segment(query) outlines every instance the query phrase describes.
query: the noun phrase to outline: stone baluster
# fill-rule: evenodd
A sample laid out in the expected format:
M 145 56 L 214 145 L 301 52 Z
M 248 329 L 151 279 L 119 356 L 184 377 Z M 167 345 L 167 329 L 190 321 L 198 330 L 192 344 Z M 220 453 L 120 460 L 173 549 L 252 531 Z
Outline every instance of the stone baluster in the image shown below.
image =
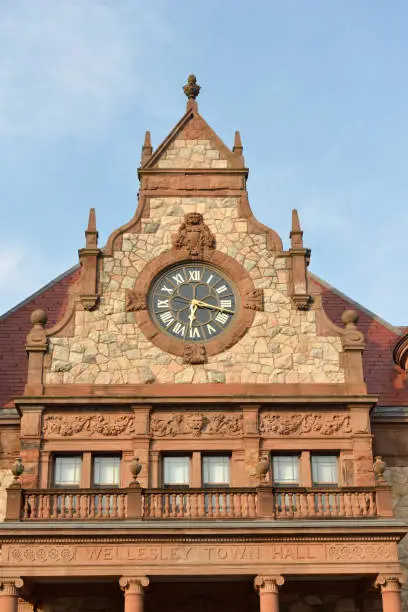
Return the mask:
M 20 578 L 0 578 L 0 608 L 1 612 L 17 612 L 18 608 L 18 603 L 19 591 L 23 586 L 23 580 Z
M 375 586 L 381 588 L 383 612 L 401 612 L 402 607 L 401 604 L 401 585 L 400 578 L 396 576 L 389 576 L 379 574 L 375 582 Z
M 260 575 L 255 578 L 254 585 L 258 591 L 260 598 L 260 612 L 279 612 L 279 586 L 284 585 L 284 578 L 280 575 L 267 575 L 269 576 Z
M 121 577 L 119 581 L 120 586 L 124 593 L 124 612 L 143 612 L 143 604 L 144 590 L 149 586 L 149 578 L 145 576 L 139 576 L 135 577 Z

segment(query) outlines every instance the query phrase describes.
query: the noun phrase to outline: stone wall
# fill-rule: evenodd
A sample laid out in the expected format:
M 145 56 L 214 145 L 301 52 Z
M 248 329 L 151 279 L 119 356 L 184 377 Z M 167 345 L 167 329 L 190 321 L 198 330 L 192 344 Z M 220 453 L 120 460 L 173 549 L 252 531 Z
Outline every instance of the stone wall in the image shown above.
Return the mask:
M 157 162 L 156 167 L 161 168 L 228 168 L 228 161 L 222 158 L 220 153 L 209 140 L 201 139 L 193 139 L 189 140 L 183 139 L 177 139 L 169 146 Z
M 234 197 L 150 197 L 150 218 L 142 219 L 141 233 L 124 234 L 121 249 L 114 252 L 112 258 L 103 258 L 101 305 L 94 311 L 77 311 L 75 315 L 75 332 L 73 337 L 51 338 L 52 363 L 46 378 L 47 383 L 84 383 L 109 384 L 158 382 L 163 383 L 215 382 L 240 383 L 343 383 L 345 378 L 340 362 L 341 342 L 339 337 L 318 337 L 315 311 L 297 311 L 288 294 L 288 258 L 275 256 L 266 246 L 266 234 L 248 233 L 248 221 L 238 216 L 238 199 Z M 136 279 L 147 263 L 171 248 L 171 239 L 189 212 L 203 213 L 204 220 L 216 237 L 217 249 L 236 259 L 247 271 L 257 288 L 262 288 L 264 292 L 265 312 L 257 312 L 252 327 L 240 341 L 227 351 L 209 358 L 207 364 L 191 366 L 183 364 L 182 359 L 164 352 L 147 340 L 135 323 L 134 314 L 125 312 L 125 290 L 133 287 Z
M 404 519 L 408 519 L 408 467 L 390 467 L 385 471 L 384 475 L 387 481 L 391 483 L 392 488 L 393 506 L 394 513 L 396 518 Z M 399 545 L 399 558 L 408 575 L 408 536 L 405 536 Z M 402 585 L 402 596 L 403 610 L 408 612 L 408 584 Z

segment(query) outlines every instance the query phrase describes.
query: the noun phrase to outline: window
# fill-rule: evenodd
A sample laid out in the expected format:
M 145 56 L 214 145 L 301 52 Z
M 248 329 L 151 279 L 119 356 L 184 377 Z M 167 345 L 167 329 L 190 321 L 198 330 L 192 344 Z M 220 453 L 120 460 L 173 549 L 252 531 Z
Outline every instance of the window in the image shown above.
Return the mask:
M 110 456 L 107 455 L 103 456 L 95 456 L 93 460 L 93 482 L 94 486 L 108 486 L 117 487 L 120 483 L 120 470 L 121 460 L 120 456 Z
M 278 455 L 273 457 L 272 463 L 273 471 L 273 483 L 276 485 L 285 485 L 290 486 L 299 484 L 299 457 L 296 455 Z
M 203 472 L 203 483 L 204 487 L 219 486 L 229 486 L 230 482 L 230 456 L 203 456 L 202 466 Z
M 164 486 L 189 486 L 190 482 L 190 456 L 165 456 L 163 459 L 163 482 Z
M 81 473 L 82 456 L 56 456 L 54 466 L 54 481 L 53 483 L 55 487 L 80 487 Z
M 338 485 L 338 473 L 337 456 L 333 455 L 312 455 L 311 459 L 312 471 L 312 480 L 314 485 Z

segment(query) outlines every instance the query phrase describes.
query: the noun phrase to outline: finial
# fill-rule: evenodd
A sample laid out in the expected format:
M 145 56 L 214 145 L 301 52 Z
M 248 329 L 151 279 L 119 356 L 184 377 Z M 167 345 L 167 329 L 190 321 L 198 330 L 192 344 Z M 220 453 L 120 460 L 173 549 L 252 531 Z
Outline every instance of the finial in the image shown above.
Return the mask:
M 146 131 L 145 136 L 144 143 L 142 147 L 141 164 L 143 166 L 153 154 L 153 149 L 151 143 L 151 136 L 150 131 Z
M 86 248 L 97 248 L 98 233 L 96 229 L 96 217 L 95 208 L 91 208 L 89 214 L 88 226 L 85 232 L 86 240 Z
M 183 90 L 188 99 L 191 100 L 191 99 L 195 100 L 199 94 L 201 88 L 197 83 L 196 75 L 192 74 L 188 77 L 188 81 L 186 85 L 184 85 Z
M 243 151 L 243 148 L 239 131 L 235 131 L 234 143 L 232 151 L 238 155 L 242 155 Z
M 291 248 L 303 248 L 303 232 L 301 229 L 298 213 L 297 209 L 292 209 L 292 223 L 290 235 L 291 243 Z

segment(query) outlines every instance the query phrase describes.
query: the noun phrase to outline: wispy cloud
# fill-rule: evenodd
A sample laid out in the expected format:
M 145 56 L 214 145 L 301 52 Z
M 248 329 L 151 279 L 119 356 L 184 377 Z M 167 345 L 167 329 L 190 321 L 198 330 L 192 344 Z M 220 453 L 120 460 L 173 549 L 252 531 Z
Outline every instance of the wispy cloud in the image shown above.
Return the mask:
M 116 113 L 120 113 L 127 102 L 135 100 L 145 87 L 143 73 L 143 55 L 148 47 L 159 40 L 166 40 L 170 34 L 157 6 L 131 1 L 111 2 L 100 0 L 75 1 L 35 0 L 16 0 L 3 8 L 0 29 L 0 134 L 14 136 L 36 134 L 57 136 L 69 132 L 81 133 L 86 128 L 87 137 L 93 128 L 98 128 Z

